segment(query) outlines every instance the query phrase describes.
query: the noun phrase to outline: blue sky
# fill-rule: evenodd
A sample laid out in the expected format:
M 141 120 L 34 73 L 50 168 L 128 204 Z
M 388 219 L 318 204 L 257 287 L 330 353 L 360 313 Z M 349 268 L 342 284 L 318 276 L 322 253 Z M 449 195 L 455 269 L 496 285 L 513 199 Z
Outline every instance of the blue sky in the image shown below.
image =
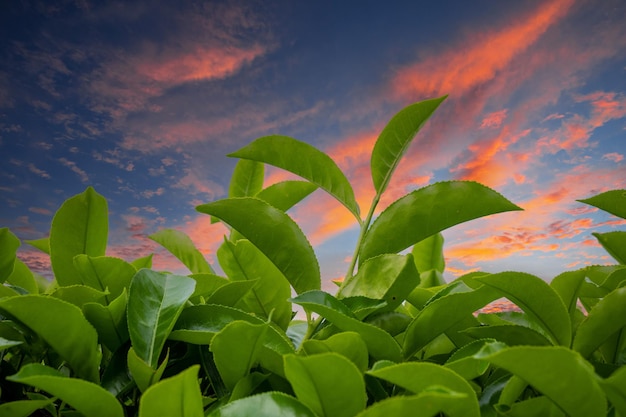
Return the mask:
M 624 228 L 624 222 L 574 201 L 606 190 L 626 187 L 626 4 L 622 1 L 560 0 L 523 2 L 472 1 L 319 2 L 165 2 L 17 1 L 0 4 L 0 199 L 0 223 L 25 240 L 46 236 L 54 211 L 67 198 L 91 185 L 110 202 L 109 254 L 129 260 L 155 252 L 155 268 L 178 270 L 180 266 L 145 236 L 165 227 L 186 231 L 212 264 L 225 229 L 195 211 L 194 206 L 225 197 L 235 161 L 225 155 L 268 133 L 288 135 L 319 147 L 336 160 L 353 184 L 363 214 L 373 196 L 368 157 L 378 134 L 392 114 L 413 102 L 446 94 L 450 96 L 415 140 L 398 169 L 380 208 L 409 191 L 436 181 L 455 179 L 475 180 L 492 187 L 525 209 L 461 225 L 445 232 L 448 280 L 470 270 L 521 270 L 549 279 L 564 270 L 611 262 L 590 234 Z M 326 281 L 344 275 L 358 234 L 350 212 L 318 190 L 290 213 L 313 242 Z M 49 268 L 46 257 L 24 244 L 18 255 L 35 270 L 46 275 Z M 266 184 L 286 178 L 284 173 L 268 169 Z

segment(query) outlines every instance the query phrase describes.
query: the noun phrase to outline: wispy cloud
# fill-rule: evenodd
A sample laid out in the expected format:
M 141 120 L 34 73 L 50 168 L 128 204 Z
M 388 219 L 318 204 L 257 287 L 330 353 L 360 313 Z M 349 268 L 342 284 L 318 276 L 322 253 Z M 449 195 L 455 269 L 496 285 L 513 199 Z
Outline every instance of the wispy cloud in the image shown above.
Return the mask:
M 67 159 L 67 158 L 63 157 L 58 159 L 59 162 L 64 166 L 68 168 L 76 174 L 77 174 L 83 183 L 88 183 L 89 181 L 89 177 L 85 171 L 78 167 L 76 163 Z
M 49 179 L 51 178 L 50 174 L 49 174 L 44 170 L 37 168 L 33 163 L 29 163 L 27 166 L 30 171 L 39 176 L 42 178 Z
M 616 152 L 611 152 L 613 153 L 608 153 L 603 155 L 602 158 L 608 160 L 618 163 L 624 160 L 624 155 L 621 154 Z

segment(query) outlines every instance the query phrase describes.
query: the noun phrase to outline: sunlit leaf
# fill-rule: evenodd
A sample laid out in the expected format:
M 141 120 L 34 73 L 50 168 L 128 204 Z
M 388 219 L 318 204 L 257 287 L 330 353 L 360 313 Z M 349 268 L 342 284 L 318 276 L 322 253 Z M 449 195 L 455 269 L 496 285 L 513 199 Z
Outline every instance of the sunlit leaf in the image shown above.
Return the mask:
M 45 407 L 51 404 L 55 401 L 55 398 L 44 400 L 23 400 L 8 402 L 0 405 L 0 414 L 4 417 L 27 417 L 32 415 L 35 411 Z
M 152 254 L 146 255 L 148 256 L 138 258 L 129 263 L 137 270 L 144 268 L 148 269 L 152 268 L 152 261 L 154 254 L 150 253 Z
M 484 339 L 480 340 L 477 340 L 466 345 L 455 351 L 445 363 L 445 367 L 452 370 L 464 378 L 470 380 L 482 375 L 486 372 L 489 367 L 489 363 L 487 361 L 474 357 L 475 354 L 488 345 L 498 348 L 505 347 L 502 343 L 495 342 L 495 339 Z
M 160 273 L 145 269 L 137 272 L 130 285 L 127 314 L 130 339 L 137 356 L 154 368 L 157 364 L 162 348 L 185 304 L 194 291 L 195 281 L 187 277 Z
M 410 105 L 406 107 L 396 114 L 387 124 L 379 136 L 372 151 L 371 160 L 371 170 L 373 182 L 378 195 L 382 194 L 386 188 L 395 169 L 408 148 L 414 137 L 423 125 L 430 117 L 447 96 L 444 96 L 439 98 L 427 100 Z
M 366 396 L 364 380 L 360 372 L 354 364 L 346 358 L 336 353 L 323 353 L 306 357 L 301 357 L 294 355 L 285 355 L 285 373 L 298 399 L 321 417 L 351 417 L 366 407 Z
M 304 341 L 300 350 L 310 356 L 316 354 L 334 352 L 342 355 L 353 362 L 360 371 L 364 372 L 368 366 L 368 353 L 367 346 L 360 335 L 358 333 L 349 331 L 336 334 L 324 340 L 319 340 L 311 339 Z
M 196 207 L 197 211 L 217 217 L 231 226 L 263 252 L 283 274 L 298 293 L 314 289 L 319 289 L 321 285 L 320 270 L 314 251 L 306 237 L 295 222 L 285 213 L 259 199 L 246 197 L 225 199 L 202 205 Z
M 622 265 L 626 265 L 626 231 L 612 231 L 614 232 L 600 233 L 592 233 L 607 252 Z
M 84 415 L 98 417 L 124 417 L 124 413 L 121 405 L 113 395 L 97 384 L 80 379 L 67 377 L 55 369 L 40 364 L 34 363 L 23 366 L 17 374 L 7 377 L 8 380 L 33 386 L 61 399 Z
M 139 402 L 139 417 L 152 417 L 157 416 L 180 417 L 204 417 L 202 402 L 202 398 L 198 381 L 198 377 L 199 365 L 194 365 L 172 377 L 164 379 L 151 387 L 144 393 Z
M 505 324 L 503 325 L 494 325 L 475 327 L 471 327 L 464 330 L 462 332 L 476 339 L 492 338 L 502 342 L 510 346 L 523 345 L 547 346 L 553 344 L 544 335 L 531 328 L 525 326 L 512 324 Z
M 353 190 L 348 180 L 336 164 L 329 156 L 312 146 L 308 144 L 286 136 L 273 135 L 259 138 L 239 150 L 227 156 L 260 161 L 281 168 L 304 178 L 328 192 L 353 213 L 360 222 L 359 208 L 355 198 Z
M 20 240 L 7 228 L 0 228 L 0 283 L 4 282 L 12 273 L 14 268 L 14 264 L 17 258 L 16 256 L 17 250 L 20 245 Z
M 169 352 L 158 367 L 154 367 L 147 363 L 136 354 L 135 350 L 131 347 L 127 353 L 127 361 L 128 371 L 132 377 L 135 383 L 141 392 L 145 392 L 148 388 L 158 382 L 161 378 L 165 370 L 169 360 Z
M 101 355 L 98 344 L 98 336 L 95 330 L 85 318 L 79 308 L 69 303 L 55 298 L 38 295 L 27 295 L 16 297 L 0 299 L 0 310 L 3 314 L 14 318 L 25 325 L 38 335 L 68 363 L 79 377 L 95 382 L 99 380 L 99 368 Z
M 39 286 L 33 274 L 26 264 L 16 257 L 13 271 L 6 281 L 9 284 L 23 288 L 31 294 L 37 294 L 39 291 Z
M 118 297 L 127 290 L 133 277 L 137 271 L 134 266 L 120 258 L 110 257 L 106 256 L 94 257 L 86 255 L 77 255 L 74 259 L 74 267 L 80 274 L 81 280 L 84 284 L 101 291 L 107 290 L 108 293 L 105 298 L 107 304 Z
M 128 295 L 125 290 L 120 295 L 107 306 L 96 303 L 87 303 L 83 305 L 83 311 L 86 318 L 96 329 L 98 333 L 99 339 L 110 351 L 114 352 L 124 343 L 129 339 L 128 327 L 126 317 L 126 310 L 128 299 Z
M 85 303 L 103 303 L 107 293 L 100 291 L 88 286 L 82 285 L 69 285 L 71 286 L 60 287 L 48 294 L 52 297 L 57 298 L 75 305 L 81 309 Z
M 234 401 L 212 412 L 208 417 L 313 417 L 318 417 L 307 407 L 301 402 L 295 398 L 281 392 L 267 392 Z
M 45 253 L 49 255 L 50 253 L 50 242 L 48 237 L 38 239 L 30 240 L 25 240 L 25 244 L 26 243 Z
M 182 262 L 192 273 L 215 273 L 200 251 L 195 246 L 192 240 L 184 233 L 180 231 L 172 229 L 163 229 L 147 237 L 158 243 L 166 249 Z
M 105 255 L 108 232 L 108 207 L 106 199 L 95 191 L 92 187 L 88 187 L 84 192 L 66 200 L 56 213 L 52 221 L 50 233 L 50 255 L 53 272 L 59 285 L 63 286 L 83 283 L 78 272 L 74 266 L 73 259 L 76 255 L 85 254 L 94 257 Z
M 237 162 L 229 185 L 228 197 L 253 197 L 262 189 L 264 178 L 264 164 L 250 160 L 242 159 Z
M 578 201 L 598 208 L 626 220 L 626 189 L 618 189 L 616 190 L 611 190 L 586 199 L 576 200 Z
M 443 278 L 443 274 L 445 267 L 445 262 L 443 250 L 444 239 L 442 233 L 437 233 L 416 243 L 413 247 L 411 252 L 416 266 L 421 278 L 420 287 L 431 287 L 446 284 Z
M 365 260 L 384 253 L 397 253 L 432 235 L 455 225 L 474 219 L 497 213 L 521 209 L 496 192 L 478 183 L 462 181 L 450 181 L 437 183 L 412 192 L 397 200 L 381 213 L 371 226 L 366 235 L 362 244 L 359 261 L 361 265 Z
M 267 202 L 278 209 L 285 212 L 308 196 L 318 188 L 317 185 L 307 181 L 297 181 L 291 180 L 289 181 L 284 181 L 273 184 L 262 190 L 256 195 L 256 197 Z
M 375 403 L 357 415 L 356 417 L 383 417 L 400 416 L 423 417 L 435 417 L 441 415 L 440 413 L 445 412 L 445 415 L 451 417 L 463 417 L 467 415 L 465 410 L 461 409 L 457 404 L 466 404 L 467 395 L 451 391 L 439 386 L 433 386 L 430 390 L 424 391 L 418 395 L 392 397 Z

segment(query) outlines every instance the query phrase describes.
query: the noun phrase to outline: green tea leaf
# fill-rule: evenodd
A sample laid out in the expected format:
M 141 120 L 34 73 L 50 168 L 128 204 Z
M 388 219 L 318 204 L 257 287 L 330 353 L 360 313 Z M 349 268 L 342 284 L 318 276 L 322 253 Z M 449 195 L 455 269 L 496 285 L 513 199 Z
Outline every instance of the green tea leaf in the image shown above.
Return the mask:
M 411 252 L 413 256 L 415 264 L 421 276 L 421 280 L 420 287 L 444 285 L 443 274 L 445 267 L 445 261 L 443 251 L 444 239 L 442 233 L 437 233 L 416 243 Z
M 576 200 L 578 201 L 598 208 L 626 220 L 626 189 L 618 189 L 605 192 L 586 199 Z
M 33 274 L 26 264 L 16 257 L 13 271 L 6 281 L 9 284 L 23 288 L 31 294 L 37 294 L 39 291 L 39 287 L 37 283 Z
M 77 255 L 74 259 L 74 267 L 80 274 L 81 280 L 84 284 L 101 291 L 109 290 L 105 298 L 107 304 L 118 297 L 129 288 L 131 280 L 137 271 L 134 266 L 120 258 L 110 257 L 106 256 L 94 257 L 86 255 Z
M 395 416 L 428 417 L 435 417 L 441 415 L 444 411 L 446 416 L 453 417 L 461 417 L 466 416 L 465 411 L 460 409 L 455 403 L 465 403 L 468 395 L 446 390 L 445 388 L 433 385 L 430 391 L 425 391 L 417 395 L 392 397 L 375 403 L 357 415 L 356 417 L 388 417 Z
M 36 333 L 69 364 L 78 377 L 95 382 L 99 381 L 99 368 L 101 356 L 98 344 L 98 336 L 95 330 L 85 318 L 79 308 L 71 304 L 52 297 L 37 295 L 26 295 L 17 297 L 5 298 L 0 300 L 0 309 L 3 315 L 8 315 L 22 323 Z
M 24 342 L 17 340 L 10 340 L 0 336 L 0 352 L 6 349 L 22 344 Z
M 321 417 L 351 417 L 365 408 L 367 399 L 364 380 L 360 372 L 354 364 L 346 358 L 338 354 L 332 353 L 325 353 L 306 357 L 301 357 L 294 355 L 285 355 L 285 374 L 299 400 Z
M 143 393 L 151 386 L 157 383 L 161 378 L 167 366 L 169 359 L 169 352 L 158 367 L 153 367 L 138 356 L 132 346 L 127 353 L 127 362 L 128 370 L 139 390 Z
M 27 417 L 32 415 L 35 411 L 45 407 L 52 403 L 56 400 L 53 398 L 45 400 L 23 400 L 8 402 L 0 405 L 0 415 L 7 417 Z
M 626 232 L 622 231 L 613 231 L 615 232 L 601 233 L 592 233 L 607 252 L 619 263 L 626 266 Z
M 285 276 L 298 294 L 313 289 L 319 289 L 321 285 L 320 270 L 313 249 L 303 233 L 297 225 L 288 215 L 259 199 L 246 197 L 224 199 L 195 207 L 198 211 L 217 217 L 231 226 L 256 246 Z
M 32 363 L 22 367 L 17 374 L 7 377 L 7 380 L 32 386 L 49 393 L 70 405 L 82 414 L 95 417 L 124 417 L 124 413 L 121 405 L 113 395 L 97 384 L 80 379 L 67 377 L 55 369 L 36 363 Z
M 312 146 L 308 144 L 286 136 L 273 135 L 260 138 L 228 156 L 259 161 L 281 168 L 304 178 L 328 192 L 347 208 L 360 221 L 359 208 L 354 195 L 353 189 L 344 174 L 336 164 L 329 156 Z
M 228 197 L 252 197 L 262 190 L 264 178 L 264 164 L 250 160 L 242 159 L 236 163 L 229 187 Z
M 216 290 L 230 282 L 227 278 L 223 277 L 213 274 L 192 274 L 188 276 L 195 280 L 196 284 L 194 292 L 191 297 L 192 301 L 195 298 L 200 296 L 207 297 L 214 293 Z
M 53 272 L 59 285 L 63 286 L 81 284 L 80 275 L 74 266 L 73 259 L 76 255 L 83 254 L 96 257 L 105 255 L 108 232 L 108 208 L 106 199 L 96 192 L 92 187 L 88 187 L 84 192 L 66 200 L 56 213 L 52 221 L 50 233 L 50 255 Z
M 14 264 L 17 258 L 16 254 L 21 242 L 8 228 L 5 227 L 0 229 L 0 284 L 7 280 L 14 270 Z
M 154 368 L 158 362 L 159 356 L 166 340 L 185 304 L 194 291 L 195 281 L 187 277 L 160 273 L 145 269 L 137 272 L 130 285 L 127 316 L 130 339 L 137 356 Z
M 152 253 L 147 256 L 138 258 L 129 263 L 137 270 L 144 268 L 148 269 L 152 268 L 152 261 L 154 253 L 153 255 Z
M 301 350 L 308 356 L 316 354 L 334 352 L 342 355 L 353 362 L 362 373 L 368 368 L 368 353 L 367 346 L 360 335 L 358 333 L 349 331 L 336 334 L 324 340 L 320 340 L 310 339 L 303 342 Z
M 206 299 L 206 304 L 218 304 L 232 307 L 236 307 L 240 302 L 250 294 L 254 287 L 258 284 L 259 280 L 251 280 L 249 281 L 235 281 L 229 282 L 225 285 L 218 288 Z M 244 308 L 245 312 L 250 310 Z
M 378 138 L 373 149 L 371 157 L 371 170 L 373 182 L 378 195 L 382 194 L 386 188 L 395 169 L 408 148 L 414 137 L 421 128 L 447 96 L 423 101 L 406 107 L 399 112 L 390 120 L 381 133 Z
M 465 395 L 456 401 L 450 402 L 445 411 L 449 415 L 463 415 L 469 417 L 480 417 L 479 405 L 474 390 L 468 382 L 455 372 L 442 366 L 431 363 L 423 362 L 404 362 L 406 363 L 396 364 L 378 369 L 369 371 L 368 374 L 392 383 L 416 394 L 429 391 L 432 386 L 441 386 L 448 390 Z
M 572 334 L 571 324 L 568 311 L 559 295 L 543 280 L 533 275 L 519 272 L 503 272 L 475 278 L 477 281 L 488 285 L 513 302 L 546 331 L 548 336 L 554 344 L 559 344 L 563 346 L 570 346 Z
M 397 200 L 381 213 L 371 226 L 362 243 L 359 261 L 361 265 L 366 260 L 383 253 L 397 253 L 432 235 L 450 227 L 474 219 L 497 213 L 521 209 L 496 192 L 478 183 L 462 181 L 450 181 L 437 183 L 412 192 Z
M 306 310 L 314 312 L 320 315 L 343 331 L 353 331 L 359 334 L 365 342 L 368 348 L 369 353 L 376 359 L 386 359 L 394 361 L 400 361 L 402 356 L 400 347 L 394 338 L 388 333 L 375 326 L 359 321 L 345 305 L 327 293 L 320 291 L 310 291 L 291 299 L 292 302 L 300 305 Z
M 256 197 L 267 202 L 271 205 L 282 211 L 286 211 L 288 210 L 308 196 L 318 188 L 317 185 L 307 181 L 296 181 L 291 180 L 276 183 L 267 187 L 259 192 Z
M 198 377 L 199 365 L 194 365 L 174 376 L 161 381 L 147 389 L 141 398 L 139 405 L 139 417 L 152 417 L 157 416 L 180 417 L 204 417 L 202 398 L 198 381 Z
M 248 375 L 251 369 L 258 361 L 268 327 L 267 324 L 254 325 L 244 321 L 235 321 L 228 324 L 213 337 L 209 348 L 213 352 L 215 364 L 226 387 L 232 391 L 239 380 Z
M 523 345 L 547 346 L 552 344 L 545 336 L 533 329 L 525 326 L 512 324 L 507 324 L 503 325 L 494 325 L 475 327 L 471 327 L 464 330 L 462 332 L 476 339 L 482 339 L 491 338 L 502 342 L 510 346 Z
M 546 397 L 542 396 L 540 397 L 535 397 L 515 403 L 503 410 L 499 408 L 500 414 L 509 417 L 566 417 L 564 413 L 549 399 Z
M 386 310 L 393 310 L 400 305 L 419 283 L 419 275 L 411 254 L 405 256 L 393 254 L 385 254 L 366 260 L 356 273 L 345 285 L 340 292 L 343 297 L 356 296 L 362 296 L 374 299 L 384 299 L 387 303 Z
M 291 289 L 289 283 L 280 270 L 255 246 L 248 240 L 243 239 L 233 243 L 227 240 L 221 245 L 217 252 L 220 265 L 232 281 L 258 281 L 250 292 L 240 297 L 239 304 L 240 308 L 267 319 L 271 316 L 272 321 L 285 330 L 291 319 L 291 303 L 287 300 L 291 295 Z
M 620 416 L 626 416 L 626 366 L 622 366 L 617 370 L 608 378 L 604 380 L 600 380 L 601 385 L 611 403 L 619 413 Z
M 457 292 L 442 296 L 430 302 L 420 311 L 407 328 L 404 340 L 404 358 L 410 358 L 440 335 L 469 317 L 476 311 L 499 297 L 497 293 L 488 287 L 483 286 L 473 291 L 463 284 L 455 284 L 462 290 L 467 292 Z
M 573 318 L 576 310 L 577 310 L 577 303 L 581 287 L 585 280 L 585 269 L 580 269 L 575 271 L 568 271 L 558 275 L 551 281 L 550 286 L 560 297 L 566 307 L 571 318 Z
M 113 353 L 124 343 L 129 339 L 128 325 L 126 318 L 126 309 L 128 300 L 128 296 L 125 289 L 121 295 L 114 300 L 107 306 L 96 303 L 87 303 L 83 305 L 83 312 L 88 321 L 96 328 L 100 341 Z
M 312 417 L 318 417 L 307 407 L 297 399 L 281 392 L 267 392 L 234 401 L 219 408 L 212 412 L 208 417 Z
M 42 238 L 33 240 L 25 240 L 25 244 L 26 243 L 45 253 L 49 255 L 50 253 L 50 246 L 49 237 L 44 237 L 46 238 Z
M 497 342 L 493 339 L 484 339 L 480 340 L 477 340 L 466 345 L 455 351 L 445 363 L 445 367 L 452 370 L 467 380 L 471 380 L 484 374 L 489 367 L 489 363 L 486 361 L 475 357 L 474 355 L 482 349 L 485 349 L 488 345 L 492 348 L 501 348 L 505 346 L 501 343 Z
M 184 233 L 180 231 L 172 229 L 163 229 L 147 237 L 158 243 L 166 249 L 182 262 L 192 273 L 215 273 L 200 251 L 195 246 L 191 239 Z
M 75 305 L 81 309 L 85 303 L 103 303 L 108 293 L 100 291 L 88 286 L 82 285 L 69 285 L 71 286 L 60 287 L 48 294 L 52 297 L 57 298 Z
M 561 346 L 537 347 L 520 346 L 507 348 L 484 356 L 479 353 L 477 357 L 484 359 L 496 366 L 503 368 L 516 375 L 532 386 L 551 400 L 570 417 L 606 416 L 607 403 L 604 394 L 598 383 L 593 367 L 576 352 Z
M 572 348 L 580 353 L 585 358 L 589 357 L 595 350 L 612 336 L 626 325 L 626 286 L 613 291 L 598 302 L 579 326 L 572 344 Z

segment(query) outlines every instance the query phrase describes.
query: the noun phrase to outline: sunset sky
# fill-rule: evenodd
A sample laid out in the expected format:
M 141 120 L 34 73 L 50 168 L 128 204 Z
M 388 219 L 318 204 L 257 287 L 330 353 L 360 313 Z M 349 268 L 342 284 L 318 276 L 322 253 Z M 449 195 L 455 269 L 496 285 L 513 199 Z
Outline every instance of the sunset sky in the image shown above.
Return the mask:
M 226 197 L 230 176 L 237 160 L 225 156 L 264 134 L 282 134 L 305 141 L 330 154 L 352 182 L 362 213 L 366 213 L 374 193 L 368 159 L 379 132 L 396 112 L 413 102 L 446 94 L 450 95 L 410 147 L 382 201 L 381 208 L 410 191 L 439 180 L 476 180 L 496 190 L 526 210 L 497 215 L 445 230 L 446 280 L 475 269 L 490 271 L 517 270 L 532 273 L 548 280 L 565 270 L 612 262 L 590 233 L 626 229 L 626 222 L 575 201 L 607 190 L 626 187 L 626 8 L 624 0 L 416 1 L 303 2 L 281 1 L 41 1 L 3 1 L 0 13 L 0 227 L 8 227 L 22 239 L 36 239 L 47 235 L 53 214 L 64 200 L 91 185 L 110 201 L 109 255 L 131 260 L 155 251 L 154 268 L 188 273 L 145 236 L 165 227 L 185 231 L 211 262 L 226 229 L 195 210 L 194 206 Z M 326 282 L 344 276 L 357 238 L 356 222 L 348 210 L 319 190 L 289 213 L 311 239 Z M 49 275 L 47 257 L 24 243 L 18 255 L 37 272 Z M 266 184 L 287 178 L 283 172 L 267 170 Z

